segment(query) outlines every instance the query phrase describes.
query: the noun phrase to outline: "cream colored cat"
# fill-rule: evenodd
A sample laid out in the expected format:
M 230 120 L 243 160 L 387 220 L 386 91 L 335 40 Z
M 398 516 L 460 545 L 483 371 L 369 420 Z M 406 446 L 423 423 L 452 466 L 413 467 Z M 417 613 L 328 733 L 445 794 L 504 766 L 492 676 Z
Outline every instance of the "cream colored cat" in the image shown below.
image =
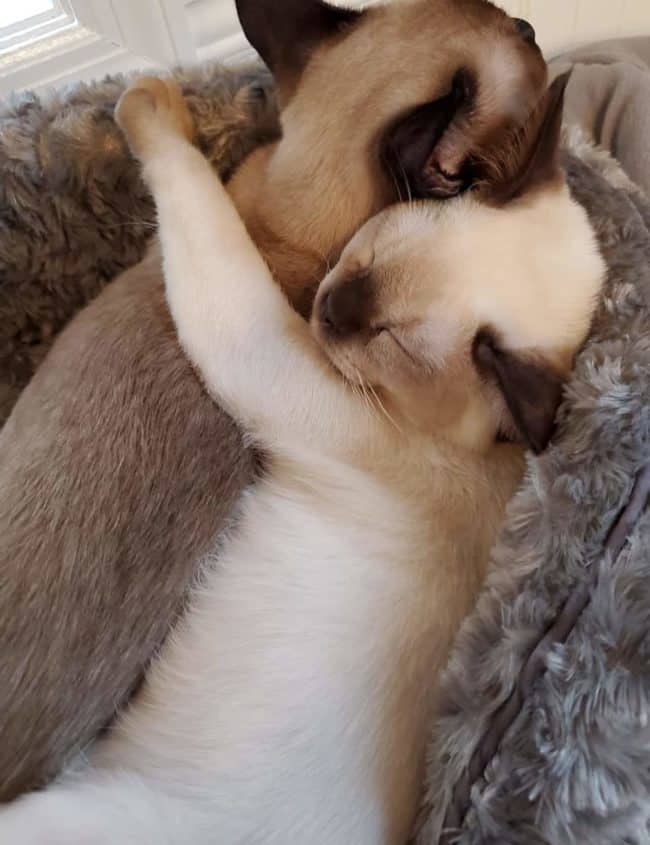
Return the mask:
M 571 199 L 555 163 L 562 95 L 561 85 L 549 93 L 532 157 L 496 207 L 478 203 L 469 195 L 443 205 L 424 203 L 392 207 L 359 230 L 319 289 L 310 326 L 289 307 L 229 198 L 200 153 L 190 144 L 191 124 L 179 92 L 169 84 L 145 78 L 125 95 L 117 114 L 157 201 L 169 304 L 182 345 L 210 391 L 269 455 L 267 476 L 246 495 L 239 524 L 150 673 L 144 689 L 112 733 L 93 750 L 86 768 L 0 811 L 0 841 L 9 845 L 164 845 L 275 843 L 282 845 L 379 845 L 406 841 L 418 798 L 426 725 L 435 704 L 436 677 L 458 625 L 475 598 L 504 508 L 520 477 L 523 448 L 501 439 L 517 434 L 539 449 L 549 435 L 561 382 L 588 330 L 604 270 L 584 213 Z

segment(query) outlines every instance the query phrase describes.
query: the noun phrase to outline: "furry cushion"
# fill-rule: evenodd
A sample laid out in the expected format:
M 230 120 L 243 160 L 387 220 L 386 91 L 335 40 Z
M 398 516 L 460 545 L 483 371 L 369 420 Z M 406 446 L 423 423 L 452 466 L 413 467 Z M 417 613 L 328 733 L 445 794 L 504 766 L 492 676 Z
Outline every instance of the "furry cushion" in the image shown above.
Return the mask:
M 621 554 L 602 551 L 610 529 L 629 498 L 638 473 L 650 456 L 650 206 L 610 158 L 572 137 L 567 164 L 573 191 L 589 212 L 611 272 L 593 334 L 569 386 L 555 443 L 543 457 L 530 460 L 528 477 L 514 502 L 495 556 L 490 580 L 478 607 L 463 629 L 445 680 L 445 712 L 433 732 L 428 758 L 427 788 L 416 839 L 420 845 L 456 840 L 463 843 L 553 843 L 649 843 L 650 795 L 650 517 L 646 514 L 626 524 Z M 125 84 L 120 78 L 44 98 L 23 96 L 0 112 L 0 422 L 4 419 L 57 332 L 109 279 L 141 257 L 152 226 L 152 206 L 112 121 L 112 109 Z M 234 74 L 214 68 L 180 74 L 198 120 L 201 147 L 225 175 L 253 145 L 277 133 L 277 118 L 268 77 L 259 68 Z M 575 595 L 586 597 L 562 637 L 546 637 Z M 518 683 L 523 668 L 527 684 Z
M 127 82 L 121 76 L 40 97 L 33 94 L 22 95 L 0 107 L 0 426 L 57 334 L 80 308 L 97 295 L 106 283 L 141 259 L 154 227 L 153 205 L 113 118 L 114 107 Z M 199 145 L 224 177 L 255 145 L 278 134 L 277 115 L 270 76 L 258 66 L 231 73 L 215 65 L 177 73 L 199 125 Z

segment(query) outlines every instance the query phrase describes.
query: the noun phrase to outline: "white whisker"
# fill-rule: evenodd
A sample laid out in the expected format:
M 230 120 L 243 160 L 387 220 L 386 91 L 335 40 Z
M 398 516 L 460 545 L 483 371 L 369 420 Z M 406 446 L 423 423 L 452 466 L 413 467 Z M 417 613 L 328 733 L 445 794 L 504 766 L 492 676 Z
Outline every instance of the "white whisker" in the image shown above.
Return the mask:
M 382 401 L 375 389 L 371 384 L 367 385 L 378 406 L 381 411 L 386 418 L 395 428 L 400 434 L 404 434 L 403 430 L 394 418 L 389 412 Z

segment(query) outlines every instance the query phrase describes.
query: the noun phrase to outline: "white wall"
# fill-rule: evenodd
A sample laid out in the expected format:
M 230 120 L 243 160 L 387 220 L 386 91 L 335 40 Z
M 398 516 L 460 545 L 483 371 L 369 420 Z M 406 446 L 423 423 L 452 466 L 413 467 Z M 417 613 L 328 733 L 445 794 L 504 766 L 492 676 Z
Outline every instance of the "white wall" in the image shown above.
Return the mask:
M 185 5 L 188 11 L 190 28 L 194 38 L 198 60 L 221 59 L 228 58 L 232 60 L 236 59 L 246 47 L 246 43 L 240 30 L 234 0 L 185 0 Z
M 514 16 L 524 18 L 531 22 L 537 31 L 539 44 L 549 57 L 569 48 L 593 41 L 621 36 L 650 35 L 650 0 L 497 0 L 498 4 Z
M 621 36 L 650 35 L 650 0 L 492 0 L 514 16 L 528 19 L 536 28 L 540 45 L 547 55 L 551 57 L 561 51 L 593 41 Z M 369 6 L 392 0 L 328 0 L 335 5 L 354 7 Z M 199 0 L 206 3 L 215 2 L 219 0 Z

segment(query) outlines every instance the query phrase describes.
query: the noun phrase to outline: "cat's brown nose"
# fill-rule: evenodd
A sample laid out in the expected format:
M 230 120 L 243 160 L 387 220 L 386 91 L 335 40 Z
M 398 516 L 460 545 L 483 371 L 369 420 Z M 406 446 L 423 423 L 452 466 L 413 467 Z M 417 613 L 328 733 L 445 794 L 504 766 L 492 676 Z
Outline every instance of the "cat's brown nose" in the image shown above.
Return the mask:
M 329 333 L 339 336 L 344 336 L 357 333 L 367 327 L 370 308 L 370 289 L 369 276 L 363 276 L 345 280 L 329 289 L 321 298 L 318 305 L 318 314 L 321 324 Z

